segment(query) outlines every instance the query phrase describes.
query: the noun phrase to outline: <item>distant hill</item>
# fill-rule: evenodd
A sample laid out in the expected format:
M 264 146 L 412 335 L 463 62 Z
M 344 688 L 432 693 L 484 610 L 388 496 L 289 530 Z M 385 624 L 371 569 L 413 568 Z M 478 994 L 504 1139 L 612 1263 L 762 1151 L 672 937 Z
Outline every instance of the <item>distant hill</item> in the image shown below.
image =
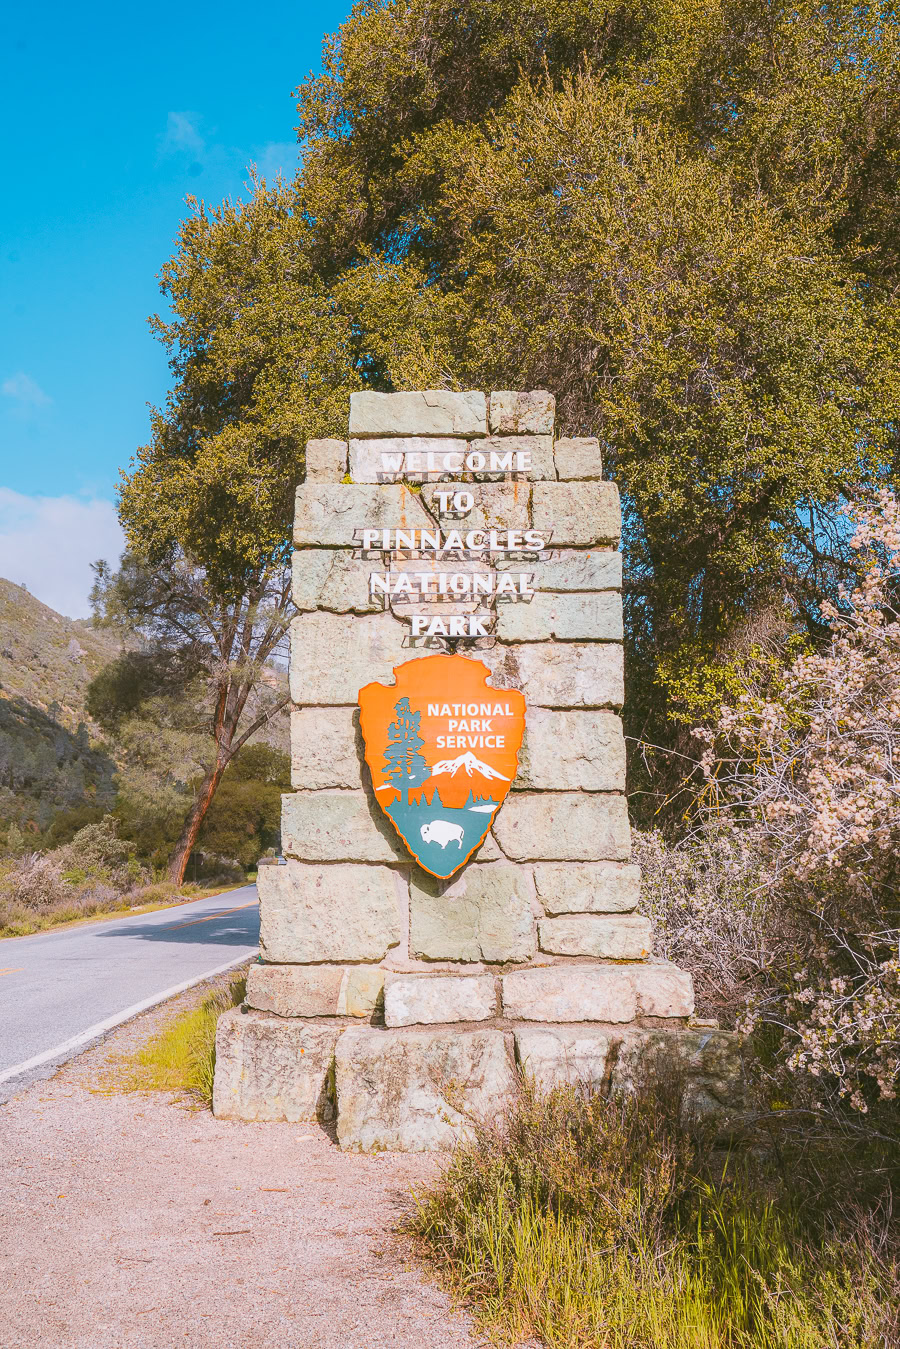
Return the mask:
M 26 590 L 0 577 L 0 830 L 14 823 L 26 836 L 43 834 L 59 812 L 110 806 L 114 798 L 114 762 L 97 742 L 96 730 L 85 717 L 84 702 L 88 683 L 121 649 L 121 639 L 107 631 L 93 629 L 88 622 L 67 619 L 39 601 Z
M 88 683 L 122 651 L 122 639 L 111 630 L 94 628 L 88 620 L 69 620 L 36 599 L 22 587 L 0 577 L 0 855 L 12 827 L 23 835 L 20 846 L 44 846 L 71 835 L 72 830 L 116 803 L 116 771 L 122 767 L 122 749 L 106 740 L 84 711 Z M 254 739 L 286 754 L 289 747 L 289 717 L 284 710 Z M 263 682 L 279 682 L 273 670 Z
M 73 730 L 84 719 L 84 698 L 88 683 L 121 649 L 121 640 L 108 630 L 93 628 L 88 621 L 67 619 L 39 601 L 22 587 L 0 577 L 0 698 L 19 697 Z

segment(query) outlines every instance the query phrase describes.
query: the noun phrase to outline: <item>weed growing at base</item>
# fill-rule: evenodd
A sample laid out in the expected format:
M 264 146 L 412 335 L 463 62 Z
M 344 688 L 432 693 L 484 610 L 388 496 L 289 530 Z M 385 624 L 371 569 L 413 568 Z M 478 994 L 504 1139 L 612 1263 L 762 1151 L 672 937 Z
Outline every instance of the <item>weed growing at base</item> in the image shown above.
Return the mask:
M 781 1174 L 722 1158 L 716 1173 L 703 1169 L 709 1150 L 685 1132 L 666 1093 L 615 1100 L 565 1087 L 543 1097 L 526 1085 L 514 1110 L 495 1124 L 478 1126 L 473 1141 L 459 1146 L 438 1184 L 418 1200 L 410 1228 L 420 1250 L 493 1333 L 510 1342 L 534 1336 L 553 1349 L 845 1349 L 888 1349 L 900 1337 L 900 1274 L 896 1232 L 883 1217 L 831 1207 L 823 1194 L 817 1203 Z
M 221 1013 L 243 1002 L 246 991 L 246 977 L 232 980 L 228 988 L 218 989 L 206 996 L 200 1004 L 177 1016 L 133 1056 L 126 1060 L 119 1081 L 120 1088 L 129 1091 L 166 1091 L 180 1094 L 196 1104 L 211 1107 L 215 1064 L 215 1037 L 217 1023 Z

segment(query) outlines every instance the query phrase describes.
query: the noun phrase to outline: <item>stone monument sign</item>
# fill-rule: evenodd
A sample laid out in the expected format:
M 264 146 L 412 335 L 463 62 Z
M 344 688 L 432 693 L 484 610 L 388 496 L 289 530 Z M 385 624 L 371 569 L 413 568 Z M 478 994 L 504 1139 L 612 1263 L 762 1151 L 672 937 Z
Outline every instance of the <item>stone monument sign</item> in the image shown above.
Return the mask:
M 286 865 L 260 867 L 261 963 L 251 966 L 245 1006 L 220 1018 L 214 1104 L 218 1116 L 254 1120 L 333 1120 L 343 1148 L 418 1150 L 444 1146 L 465 1129 L 467 1114 L 493 1114 L 512 1098 L 519 1066 L 546 1086 L 575 1079 L 628 1088 L 648 1054 L 671 1050 L 716 1094 L 715 1035 L 692 1028 L 693 994 L 690 975 L 652 955 L 650 923 L 638 913 L 641 876 L 631 860 L 622 727 L 623 675 L 619 496 L 615 484 L 603 481 L 597 439 L 554 439 L 554 398 L 547 393 L 435 391 L 352 394 L 348 440 L 309 441 L 306 478 L 296 493 L 291 670 L 293 790 L 283 797 L 282 839 Z

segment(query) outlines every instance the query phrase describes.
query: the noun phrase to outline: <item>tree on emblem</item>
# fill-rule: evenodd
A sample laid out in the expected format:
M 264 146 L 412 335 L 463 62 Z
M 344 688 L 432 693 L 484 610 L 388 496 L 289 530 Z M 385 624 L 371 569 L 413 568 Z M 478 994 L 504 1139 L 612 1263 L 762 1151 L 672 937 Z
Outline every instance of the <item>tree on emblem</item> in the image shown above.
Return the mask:
M 392 778 L 404 804 L 409 804 L 409 791 L 421 785 L 428 776 L 428 766 L 423 756 L 418 752 L 424 743 L 419 733 L 420 712 L 412 713 L 408 698 L 403 698 L 393 707 L 397 718 L 388 728 L 388 747 L 384 755 L 385 765 L 384 772 L 386 777 Z

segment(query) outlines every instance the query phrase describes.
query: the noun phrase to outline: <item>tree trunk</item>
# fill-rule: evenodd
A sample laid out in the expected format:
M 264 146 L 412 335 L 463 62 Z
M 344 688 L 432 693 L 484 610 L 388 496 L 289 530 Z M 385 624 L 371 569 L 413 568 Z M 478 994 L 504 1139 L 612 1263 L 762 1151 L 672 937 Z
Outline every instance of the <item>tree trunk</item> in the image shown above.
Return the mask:
M 226 765 L 217 761 L 215 766 L 207 773 L 184 825 L 180 838 L 170 861 L 168 871 L 169 879 L 178 886 L 182 884 L 189 859 L 204 819 L 214 796 Z

